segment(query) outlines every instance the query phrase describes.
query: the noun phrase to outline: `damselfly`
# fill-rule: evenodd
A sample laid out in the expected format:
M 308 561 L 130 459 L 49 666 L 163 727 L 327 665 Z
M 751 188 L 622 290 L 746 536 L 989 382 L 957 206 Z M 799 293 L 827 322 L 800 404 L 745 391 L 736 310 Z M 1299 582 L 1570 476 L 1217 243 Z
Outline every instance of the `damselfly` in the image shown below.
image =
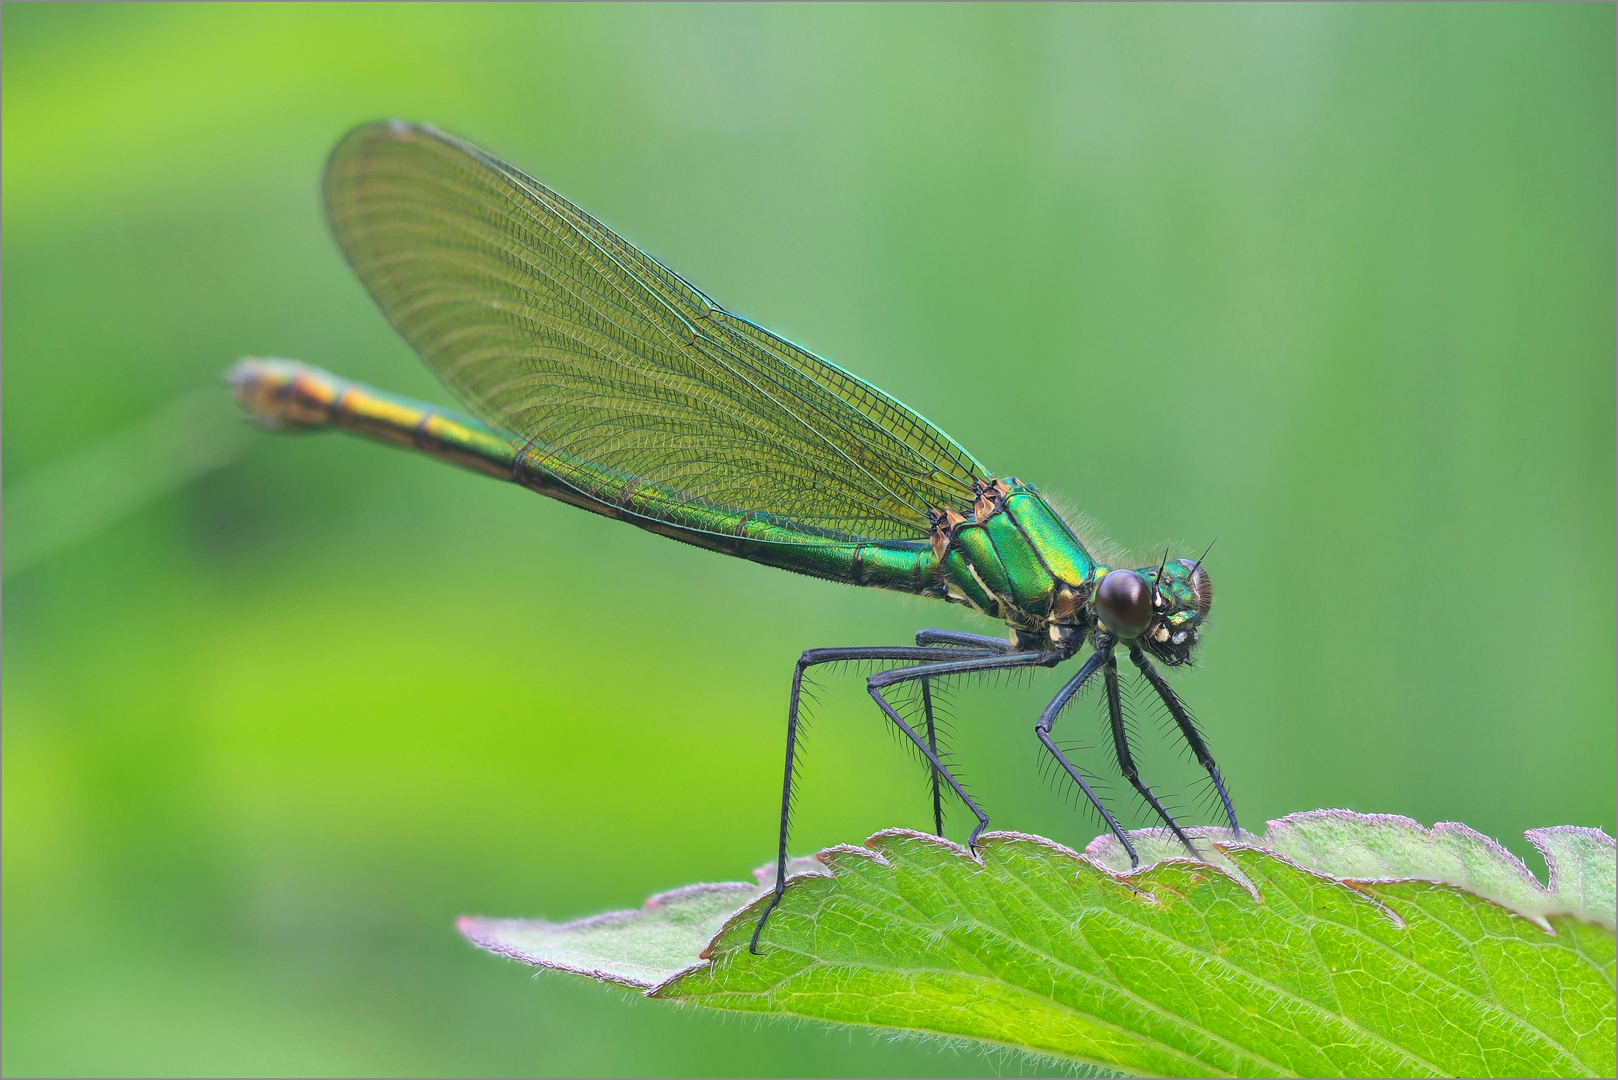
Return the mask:
M 246 358 L 229 375 L 238 399 L 268 428 L 338 428 L 403 445 L 682 542 L 830 581 L 889 589 L 960 604 L 1007 624 L 1008 638 L 940 630 L 920 630 L 913 646 L 810 649 L 798 659 L 791 682 L 775 890 L 752 936 L 753 949 L 786 884 L 788 824 L 804 674 L 816 665 L 852 661 L 894 664 L 866 679 L 869 696 L 930 767 L 936 829 L 943 835 L 943 785 L 974 814 L 973 844 L 990 820 L 939 756 L 930 686 L 940 679 L 1007 669 L 1051 667 L 1092 650 L 1035 724 L 1035 735 L 1135 860 L 1132 840 L 1051 735 L 1062 708 L 1096 675 L 1101 677 L 1118 764 L 1133 788 L 1194 855 L 1190 839 L 1138 773 L 1124 719 L 1117 654 L 1124 653 L 1161 700 L 1216 790 L 1234 833 L 1241 835 L 1222 777 L 1193 719 L 1153 661 L 1172 667 L 1190 662 L 1213 599 L 1211 580 L 1200 560 L 1168 560 L 1136 568 L 1102 566 L 1031 483 L 994 474 L 924 417 L 857 377 L 717 305 L 701 291 L 523 172 L 469 143 L 426 126 L 391 122 L 358 127 L 337 145 L 325 174 L 325 206 L 337 243 L 386 316 L 477 419 L 374 390 L 295 362 Z M 913 725 L 894 703 L 894 689 L 919 685 L 922 723 Z

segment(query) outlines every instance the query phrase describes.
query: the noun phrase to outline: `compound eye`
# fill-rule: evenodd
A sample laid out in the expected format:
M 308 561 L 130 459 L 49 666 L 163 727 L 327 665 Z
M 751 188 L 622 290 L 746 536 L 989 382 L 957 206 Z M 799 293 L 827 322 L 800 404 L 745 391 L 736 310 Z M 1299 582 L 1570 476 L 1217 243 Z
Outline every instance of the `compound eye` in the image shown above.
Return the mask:
M 1211 578 L 1201 564 L 1180 559 L 1181 563 L 1191 570 L 1190 585 L 1193 592 L 1195 609 L 1199 615 L 1206 616 L 1211 609 L 1214 594 Z
M 1134 638 L 1140 636 L 1150 626 L 1153 616 L 1151 590 L 1137 573 L 1127 571 L 1112 571 L 1103 578 L 1095 594 L 1094 605 L 1105 626 L 1120 638 Z

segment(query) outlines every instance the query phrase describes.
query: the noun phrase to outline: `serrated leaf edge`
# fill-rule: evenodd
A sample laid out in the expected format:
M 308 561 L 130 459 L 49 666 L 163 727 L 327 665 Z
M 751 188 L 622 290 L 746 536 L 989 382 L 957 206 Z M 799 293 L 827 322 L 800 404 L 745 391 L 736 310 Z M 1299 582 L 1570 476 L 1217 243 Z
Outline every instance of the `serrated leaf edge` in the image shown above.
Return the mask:
M 758 890 L 743 883 L 721 882 L 693 884 L 656 894 L 648 898 L 641 908 L 611 911 L 561 923 L 521 919 L 494 919 L 462 915 L 457 920 L 457 931 L 471 943 L 487 951 L 540 968 L 581 975 L 603 982 L 636 990 L 648 994 L 684 975 L 709 966 L 708 951 L 723 929 L 713 937 L 695 962 L 677 970 L 674 974 L 655 984 L 636 980 L 597 968 L 590 968 L 545 958 L 504 943 L 493 933 L 501 927 L 518 926 L 531 929 L 537 927 L 560 933 L 595 928 L 616 923 L 633 921 L 669 903 L 707 892 L 722 891 L 740 893 Z M 747 901 L 742 910 L 752 906 L 756 897 Z
M 737 923 L 755 918 L 774 881 L 767 867 L 755 888 L 738 883 L 707 883 L 690 885 L 652 895 L 641 908 L 607 912 L 559 924 L 535 920 L 460 917 L 456 928 L 469 942 L 488 951 L 541 968 L 579 974 L 657 997 L 679 979 L 713 964 L 716 945 Z M 613 973 L 545 958 L 504 943 L 493 932 L 504 926 L 540 927 L 560 933 L 636 919 L 671 901 L 714 890 L 735 891 L 739 896 L 750 888 L 755 894 L 726 920 L 693 962 L 654 984 Z M 1577 835 L 1612 848 L 1618 844 L 1601 830 L 1577 826 L 1561 826 L 1532 830 L 1524 834 L 1546 858 L 1549 880 L 1542 886 L 1523 862 L 1496 841 L 1460 823 L 1440 822 L 1429 828 L 1405 816 L 1326 809 L 1295 814 L 1267 822 L 1268 832 L 1298 822 L 1333 820 L 1418 830 L 1429 836 L 1456 834 L 1482 845 L 1489 856 L 1518 878 L 1521 884 L 1544 902 L 1529 910 L 1477 888 L 1435 876 L 1337 876 L 1256 842 L 1229 842 L 1217 838 L 1229 830 L 1193 829 L 1195 837 L 1208 840 L 1220 854 L 1251 851 L 1275 858 L 1314 877 L 1346 886 L 1402 929 L 1406 921 L 1388 905 L 1359 887 L 1416 882 L 1445 886 L 1470 894 L 1533 923 L 1549 935 L 1558 936 L 1548 917 L 1563 914 L 1615 931 L 1612 921 L 1556 901 L 1561 871 L 1554 849 L 1544 838 L 1560 833 Z M 1247 892 L 1254 902 L 1264 903 L 1261 893 L 1233 861 L 1223 865 L 1184 857 L 1160 858 L 1123 872 L 1106 865 L 1104 845 L 1117 842 L 1109 834 L 1095 839 L 1081 853 L 1047 837 L 1013 831 L 995 831 L 980 836 L 980 845 L 1002 841 L 1027 843 L 1086 865 L 1155 902 L 1155 895 L 1136 881 L 1164 864 L 1182 864 L 1220 873 Z M 948 839 L 903 828 L 889 828 L 871 835 L 861 846 L 839 843 L 809 857 L 792 860 L 800 870 L 788 875 L 787 888 L 802 878 L 836 876 L 838 856 L 872 859 L 885 868 L 894 865 L 881 850 L 892 840 L 919 841 L 985 866 L 981 854 Z M 1144 830 L 1130 835 L 1155 837 L 1158 831 Z

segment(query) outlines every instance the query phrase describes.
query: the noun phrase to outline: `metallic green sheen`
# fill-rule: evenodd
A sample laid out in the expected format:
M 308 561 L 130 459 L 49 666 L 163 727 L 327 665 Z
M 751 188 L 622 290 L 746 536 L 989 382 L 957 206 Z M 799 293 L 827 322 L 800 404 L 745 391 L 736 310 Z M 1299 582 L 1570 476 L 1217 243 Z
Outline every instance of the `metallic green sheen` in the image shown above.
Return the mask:
M 1018 611 L 1043 617 L 1050 609 L 1056 582 L 1041 560 L 1039 553 L 1009 515 L 999 512 L 981 527 L 992 543 L 1009 580 L 1010 600 Z
M 228 377 L 237 396 L 265 426 L 310 429 L 336 427 L 392 444 L 410 446 L 431 455 L 525 487 L 558 500 L 699 547 L 831 581 L 919 594 L 938 592 L 936 555 L 926 541 L 850 540 L 793 527 L 770 514 L 732 511 L 677 497 L 666 488 L 595 468 L 596 493 L 586 493 L 567 481 L 568 458 L 552 455 L 549 469 L 522 452 L 521 439 L 457 412 L 345 380 L 308 365 L 284 360 L 250 359 L 241 361 Z
M 1142 572 L 1149 582 L 1155 580 L 1158 589 L 1167 601 L 1169 609 L 1193 609 L 1195 605 L 1195 594 L 1191 584 L 1191 570 L 1176 559 L 1169 559 L 1164 566 L 1160 577 L 1157 567 L 1146 568 Z M 1177 619 L 1173 621 L 1177 624 L 1187 620 Z M 1191 614 L 1194 618 L 1196 613 L 1191 610 Z
M 592 493 L 571 483 L 572 458 L 552 452 L 542 465 L 514 435 L 462 414 L 354 383 L 290 360 L 244 360 L 229 376 L 238 397 L 268 426 L 311 428 L 334 427 L 415 449 L 586 509 L 695 546 L 830 581 L 936 597 L 945 595 L 945 584 L 986 615 L 1028 626 L 1049 617 L 1057 580 L 1079 586 L 1104 573 L 1048 504 L 1031 486 L 1011 483 L 1004 510 L 983 523 L 960 524 L 941 566 L 928 541 L 854 538 L 789 523 L 772 514 L 718 507 L 625 474 L 592 468 Z M 1198 623 L 1189 567 L 1172 560 L 1163 569 L 1160 588 L 1168 602 L 1170 624 L 1176 627 Z M 1158 568 L 1134 570 L 1151 582 Z
M 1031 486 L 1017 485 L 1005 502 L 1005 509 L 1043 561 L 1045 567 L 1057 580 L 1072 586 L 1079 586 L 1089 581 L 1095 572 L 1095 562 L 1062 519 Z
M 997 598 L 986 592 L 973 574 L 967 561 L 961 550 L 953 549 L 946 554 L 941 569 L 944 580 L 954 586 L 966 597 L 971 605 L 990 617 L 1001 618 L 1001 606 Z
M 793 541 L 779 544 L 759 544 L 742 554 L 750 560 L 828 580 L 918 594 L 933 587 L 937 561 L 929 543 L 921 542 L 888 541 L 859 544 L 812 545 Z
M 958 545 L 985 586 L 997 596 L 1010 600 L 1013 595 L 1012 581 L 1006 567 L 1002 563 L 992 540 L 982 525 L 971 524 L 960 525 L 954 535 L 954 543 Z

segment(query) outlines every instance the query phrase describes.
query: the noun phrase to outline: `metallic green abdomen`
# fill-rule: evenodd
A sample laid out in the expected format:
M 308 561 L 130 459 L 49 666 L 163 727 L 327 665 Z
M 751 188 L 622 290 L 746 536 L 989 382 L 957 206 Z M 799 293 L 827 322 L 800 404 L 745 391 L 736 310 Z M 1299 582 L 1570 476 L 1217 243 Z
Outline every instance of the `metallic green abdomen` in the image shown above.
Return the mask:
M 943 596 L 934 549 L 926 540 L 874 540 L 826 535 L 779 521 L 772 515 L 709 506 L 679 497 L 666 488 L 596 469 L 591 472 L 596 491 L 587 494 L 569 481 L 571 460 L 557 454 L 545 465 L 535 461 L 515 435 L 454 412 L 354 383 L 301 363 L 269 359 L 245 359 L 228 376 L 238 398 L 265 427 L 298 429 L 341 428 L 394 444 L 409 446 L 441 459 L 522 486 L 564 502 L 693 545 L 831 581 L 931 596 Z
M 594 470 L 595 492 L 587 494 L 569 482 L 569 460 L 556 454 L 540 465 L 514 435 L 459 414 L 343 380 L 306 365 L 286 361 L 246 360 L 230 376 L 238 397 L 264 424 L 300 428 L 341 427 L 378 439 L 404 445 L 586 509 L 694 545 L 827 580 L 948 599 L 1025 630 L 1081 625 L 1097 565 L 1072 532 L 1033 487 L 1012 479 L 980 483 L 974 506 L 936 512 L 932 540 L 866 540 L 807 530 L 769 515 L 702 505 L 655 485 Z

